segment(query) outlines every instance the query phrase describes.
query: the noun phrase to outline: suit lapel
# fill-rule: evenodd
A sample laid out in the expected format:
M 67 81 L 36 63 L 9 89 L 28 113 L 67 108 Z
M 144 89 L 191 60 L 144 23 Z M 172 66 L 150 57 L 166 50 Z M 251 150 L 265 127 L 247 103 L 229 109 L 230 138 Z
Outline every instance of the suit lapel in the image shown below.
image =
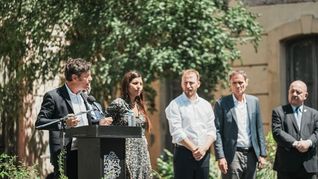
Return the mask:
M 233 96 L 231 95 L 230 94 L 226 100 L 226 104 L 228 109 L 230 109 L 232 116 L 236 123 L 237 123 L 237 118 L 234 106 L 235 106 L 234 103 Z
M 310 119 L 310 114 L 309 114 L 307 109 L 306 106 L 303 106 L 303 108 L 301 120 L 301 129 L 305 128 L 303 127 L 306 126 L 307 123 L 311 121 L 307 120 Z
M 74 112 L 72 105 L 71 100 L 66 87 L 64 84 L 61 88 L 61 94 L 62 98 L 66 101 L 67 107 L 70 109 L 71 113 L 75 113 Z
M 294 112 L 291 105 L 288 105 L 287 109 L 285 110 L 288 110 L 284 113 L 286 113 L 286 117 L 288 121 L 291 121 L 293 126 L 297 132 L 298 134 L 300 131 L 300 130 L 297 124 L 296 119 L 294 115 Z
M 251 123 L 252 116 L 251 116 L 254 110 L 255 109 L 253 109 L 255 105 L 252 104 L 252 99 L 251 101 L 248 95 L 245 95 L 247 108 L 247 112 L 249 123 L 250 125 Z

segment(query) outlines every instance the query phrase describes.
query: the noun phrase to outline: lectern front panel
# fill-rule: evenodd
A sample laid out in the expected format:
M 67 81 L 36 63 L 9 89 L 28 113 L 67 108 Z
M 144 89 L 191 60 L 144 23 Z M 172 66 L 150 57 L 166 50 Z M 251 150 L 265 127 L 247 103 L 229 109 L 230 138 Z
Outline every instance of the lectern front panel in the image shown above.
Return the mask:
M 89 178 L 93 179 L 98 178 L 108 179 L 121 178 L 119 179 L 125 178 L 125 138 L 80 138 L 78 140 L 80 148 L 78 150 L 78 160 L 82 162 L 78 162 L 79 179 L 85 179 Z

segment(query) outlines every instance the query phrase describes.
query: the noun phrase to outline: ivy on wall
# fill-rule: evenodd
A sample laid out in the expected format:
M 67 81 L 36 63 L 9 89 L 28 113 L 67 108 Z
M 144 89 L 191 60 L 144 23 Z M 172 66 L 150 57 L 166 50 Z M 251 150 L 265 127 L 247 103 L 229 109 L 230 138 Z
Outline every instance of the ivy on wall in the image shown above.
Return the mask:
M 62 65 L 70 57 L 75 58 L 80 57 L 89 60 L 93 65 L 93 73 L 92 92 L 99 101 L 109 101 L 114 97 L 123 74 L 129 70 L 135 69 L 141 72 L 144 77 L 150 107 L 154 107 L 154 100 L 155 92 L 149 84 L 155 80 L 164 78 L 173 79 L 178 78 L 183 69 L 190 68 L 195 68 L 201 73 L 203 82 L 200 91 L 210 95 L 218 82 L 225 79 L 233 61 L 240 58 L 240 53 L 236 46 L 240 43 L 252 43 L 256 47 L 261 37 L 262 29 L 256 21 L 256 15 L 252 13 L 239 1 L 229 7 L 226 1 L 214 0 L 117 0 L 62 0 L 26 0 L 22 1 L 0 0 L 0 72 L 1 76 L 0 89 L 0 109 L 2 128 L 2 138 L 6 151 L 16 151 L 15 143 L 17 139 L 7 136 L 17 136 L 15 132 L 19 129 L 19 121 L 24 119 L 23 113 L 26 107 L 23 102 L 26 95 L 33 94 L 36 90 L 35 82 L 44 82 L 53 78 L 62 71 Z

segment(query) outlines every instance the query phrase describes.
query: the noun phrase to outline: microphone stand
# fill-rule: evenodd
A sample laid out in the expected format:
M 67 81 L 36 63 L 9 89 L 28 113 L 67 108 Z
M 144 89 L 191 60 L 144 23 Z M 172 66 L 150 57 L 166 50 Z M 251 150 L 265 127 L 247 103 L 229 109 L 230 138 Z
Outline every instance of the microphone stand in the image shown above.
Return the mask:
M 65 122 L 68 118 L 69 117 L 67 114 L 66 116 L 52 121 L 52 122 L 47 123 L 36 127 L 36 129 L 42 129 L 46 127 L 60 122 L 61 124 L 61 128 L 60 133 L 61 139 L 60 143 L 61 147 L 61 151 L 59 156 L 58 157 L 58 165 L 60 165 L 59 161 L 63 161 L 63 172 L 62 170 L 61 172 L 60 167 L 59 168 L 60 171 L 57 171 L 61 174 L 59 175 L 63 175 L 62 172 L 65 173 L 67 169 L 66 168 L 66 159 L 67 161 L 65 154 L 66 154 L 66 150 L 65 139 L 65 131 L 66 127 Z M 91 109 L 86 111 L 82 111 L 80 112 L 75 114 L 74 116 L 77 116 L 88 113 L 94 110 L 95 109 Z
M 66 166 L 67 160 L 66 156 L 67 148 L 65 142 L 65 132 L 66 126 L 64 122 L 64 120 L 61 120 L 61 125 L 60 136 L 62 136 L 61 139 L 60 144 L 61 150 L 59 156 L 59 160 L 57 161 L 63 161 L 63 171 L 60 171 L 59 170 L 60 175 L 60 176 L 64 175 L 64 172 L 65 174 L 67 170 Z M 57 165 L 59 165 L 59 169 L 60 170 L 60 163 Z M 66 117 L 65 121 L 67 119 Z M 60 118 L 62 119 L 64 118 Z
M 54 124 L 61 122 L 62 126 L 62 131 L 64 127 L 65 130 L 65 125 L 64 123 L 69 116 L 65 116 L 65 117 L 60 118 L 48 123 L 41 125 L 36 127 L 36 129 L 41 129 L 51 125 Z M 74 116 L 77 116 L 88 113 L 94 110 L 95 109 L 91 109 L 86 111 L 82 111 L 80 112 L 75 114 Z

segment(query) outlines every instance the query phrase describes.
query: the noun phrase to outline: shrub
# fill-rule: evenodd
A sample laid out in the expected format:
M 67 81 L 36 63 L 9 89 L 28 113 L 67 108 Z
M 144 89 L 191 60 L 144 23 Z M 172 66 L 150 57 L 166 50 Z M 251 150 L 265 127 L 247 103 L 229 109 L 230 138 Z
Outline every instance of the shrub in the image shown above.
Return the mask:
M 273 169 L 273 165 L 275 157 L 276 148 L 276 144 L 273 138 L 271 131 L 267 134 L 266 138 L 267 146 L 267 157 L 266 159 L 267 161 L 265 166 L 262 170 L 258 170 L 257 173 L 257 177 L 255 178 L 264 179 L 275 179 L 276 177 L 276 173 Z
M 23 163 L 17 160 L 16 156 L 10 156 L 4 153 L 0 155 L 0 178 L 18 179 L 33 178 L 39 178 L 37 170 L 35 169 L 35 165 L 31 166 L 27 166 Z
M 174 174 L 173 169 L 173 154 L 169 151 L 170 150 L 164 149 L 164 154 L 162 155 L 157 159 L 158 170 L 159 171 L 154 173 L 154 177 L 157 178 L 173 179 Z
M 58 157 L 59 171 L 60 176 L 58 177 L 61 179 L 68 179 L 68 178 L 65 174 L 64 167 L 65 169 L 64 165 L 65 167 L 65 161 L 66 149 L 63 147 L 61 150 L 61 151 Z

